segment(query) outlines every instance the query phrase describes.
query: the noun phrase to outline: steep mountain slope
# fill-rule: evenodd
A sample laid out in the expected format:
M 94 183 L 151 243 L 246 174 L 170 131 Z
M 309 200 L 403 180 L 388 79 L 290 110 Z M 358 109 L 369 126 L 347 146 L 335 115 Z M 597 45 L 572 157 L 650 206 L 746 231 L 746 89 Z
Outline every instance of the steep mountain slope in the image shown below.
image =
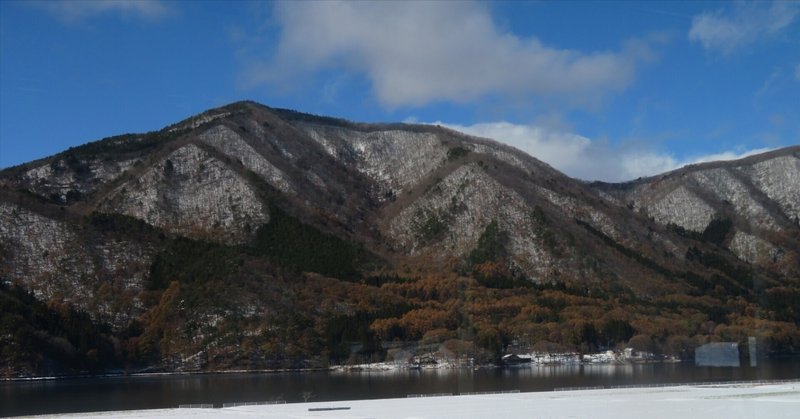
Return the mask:
M 603 191 L 616 202 L 625 203 L 644 215 L 689 235 L 699 234 L 716 225 L 726 228 L 717 234 L 719 243 L 742 260 L 795 277 L 799 276 L 798 266 L 800 206 L 800 147 L 795 146 L 732 162 L 720 162 L 689 166 L 660 176 L 619 185 L 594 184 L 597 189 Z
M 7 313 L 2 323 L 8 348 L 48 347 L 71 355 L 54 364 L 52 352 L 33 353 L 28 359 L 12 348 L 13 371 L 41 372 L 116 365 L 177 369 L 317 365 L 365 353 L 383 353 L 385 341 L 472 341 L 488 352 L 501 352 L 509 343 L 608 346 L 644 334 L 666 348 L 672 336 L 708 339 L 751 318 L 754 310 L 767 309 L 763 337 L 779 350 L 791 350 L 798 310 L 781 308 L 779 303 L 797 293 L 800 196 L 797 147 L 737 162 L 705 165 L 623 185 L 584 184 L 515 149 L 439 127 L 396 124 L 361 124 L 240 102 L 209 111 L 156 132 L 105 139 L 0 172 L 0 270 Z M 58 319 L 72 319 L 74 310 L 88 315 L 92 323 L 74 333 L 58 337 L 58 321 L 44 322 L 13 313 L 38 313 Z M 86 345 L 87 340 L 100 345 L 116 341 L 113 356 L 100 363 L 87 359 L 109 350 Z M 678 327 L 655 326 L 691 315 L 692 323 Z

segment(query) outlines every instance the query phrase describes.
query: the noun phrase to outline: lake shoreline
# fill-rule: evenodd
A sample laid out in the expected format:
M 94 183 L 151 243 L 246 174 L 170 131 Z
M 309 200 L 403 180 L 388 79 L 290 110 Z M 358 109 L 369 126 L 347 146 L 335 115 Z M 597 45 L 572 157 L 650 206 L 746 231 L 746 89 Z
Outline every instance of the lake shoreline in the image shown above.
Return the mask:
M 44 379 L 0 382 L 0 416 L 9 416 L 121 411 L 148 409 L 167 409 L 196 404 L 211 405 L 218 408 L 233 404 L 261 403 L 338 402 L 349 400 L 367 400 L 448 394 L 459 395 L 510 393 L 536 393 L 580 389 L 604 389 L 642 387 L 672 387 L 689 383 L 753 385 L 786 380 L 800 380 L 800 360 L 760 364 L 756 369 L 746 365 L 740 368 L 724 367 L 698 367 L 689 362 L 671 363 L 531 365 L 508 367 L 412 369 L 330 371 L 326 369 L 301 372 L 294 370 L 273 371 L 237 370 L 202 372 L 152 372 L 126 375 L 113 374 L 85 377 L 55 377 Z
M 270 374 L 327 372 L 340 373 L 351 373 L 412 370 L 466 370 L 489 369 L 548 367 L 567 366 L 580 366 L 656 364 L 669 364 L 690 362 L 666 359 L 664 360 L 633 361 L 627 362 L 563 362 L 512 364 L 475 364 L 444 362 L 435 365 L 415 365 L 407 363 L 380 363 L 335 365 L 321 368 L 241 369 L 198 371 L 139 372 L 126 373 L 122 372 L 118 373 L 112 372 L 93 374 L 74 374 L 66 375 L 0 378 L 0 382 L 32 382 L 100 378 L 121 378 L 185 376 L 243 374 Z
M 720 383 L 665 386 L 644 386 L 604 389 L 569 389 L 547 392 L 507 392 L 453 395 L 441 394 L 430 397 L 417 397 L 275 404 L 237 404 L 220 407 L 205 405 L 194 405 L 177 408 L 111 411 L 46 415 L 41 417 L 50 418 L 87 418 L 110 419 L 139 418 L 180 418 L 217 417 L 223 414 L 227 417 L 251 417 L 255 415 L 266 418 L 316 417 L 327 412 L 337 417 L 341 415 L 378 418 L 435 417 L 444 419 L 470 417 L 490 417 L 499 413 L 508 419 L 529 418 L 533 411 L 537 416 L 556 418 L 577 417 L 612 418 L 616 419 L 648 417 L 652 419 L 680 417 L 686 418 L 725 417 L 792 417 L 800 406 L 800 381 L 795 379 L 769 383 Z
M 324 367 L 302 368 L 244 369 L 178 371 L 151 371 L 145 369 L 134 372 L 114 370 L 102 373 L 72 374 L 48 376 L 18 377 L 10 377 L 0 378 L 0 382 L 18 382 L 52 380 L 94 378 L 168 376 L 215 374 L 265 374 L 319 372 L 351 372 L 374 371 L 436 369 L 489 369 L 498 368 L 559 365 L 589 365 L 661 363 L 689 362 L 674 357 L 659 355 L 647 352 L 638 352 L 627 349 L 620 351 L 609 351 L 585 354 L 575 352 L 553 353 L 532 353 L 506 354 L 499 363 L 475 363 L 474 357 L 452 358 L 432 353 L 414 356 L 405 360 L 354 364 L 341 364 Z
M 624 350 L 585 354 L 575 353 L 555 353 L 551 354 L 537 353 L 520 354 L 523 358 L 528 357 L 532 361 L 505 364 L 481 363 L 474 363 L 472 359 L 453 359 L 435 356 L 435 364 L 418 360 L 406 361 L 396 361 L 355 364 L 339 364 L 326 367 L 296 368 L 227 369 L 220 370 L 166 371 L 149 371 L 145 369 L 134 372 L 127 372 L 115 370 L 99 373 L 73 374 L 46 376 L 8 377 L 0 377 L 0 383 L 46 381 L 97 378 L 181 376 L 224 374 L 267 374 L 327 372 L 348 373 L 391 371 L 401 370 L 474 369 L 521 368 L 543 366 L 600 365 L 683 364 L 695 362 L 690 359 L 681 359 L 674 357 L 647 353 L 637 356 L 626 354 Z M 775 361 L 800 359 L 800 353 L 776 353 L 763 357 L 765 361 Z

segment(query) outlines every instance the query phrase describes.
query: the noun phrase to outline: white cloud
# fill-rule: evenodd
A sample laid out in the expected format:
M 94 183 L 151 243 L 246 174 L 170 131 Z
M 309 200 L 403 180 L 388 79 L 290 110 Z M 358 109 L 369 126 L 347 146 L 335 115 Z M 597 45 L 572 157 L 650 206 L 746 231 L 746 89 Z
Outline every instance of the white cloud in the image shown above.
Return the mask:
M 549 97 L 580 105 L 592 105 L 608 94 L 623 90 L 632 82 L 641 63 L 654 57 L 645 41 L 628 41 L 617 51 L 600 51 L 589 53 L 546 46 L 536 38 L 521 38 L 500 28 L 494 21 L 486 5 L 472 2 L 327 2 L 278 2 L 275 8 L 275 18 L 281 28 L 277 50 L 272 57 L 250 68 L 245 77 L 245 84 L 281 86 L 302 76 L 328 70 L 351 71 L 366 76 L 381 104 L 391 108 L 408 105 L 421 105 L 437 101 L 465 102 L 492 94 Z
M 566 173 L 577 176 L 578 170 L 582 164 L 585 152 L 592 146 L 592 140 L 579 135 L 551 130 L 540 126 L 530 125 L 519 125 L 507 122 L 501 122 L 481 123 L 467 126 L 437 122 L 435 123 L 470 135 L 493 139 L 515 147 L 537 158 Z
M 717 161 L 737 160 L 754 155 L 761 154 L 773 150 L 773 148 L 757 148 L 759 149 L 743 150 L 732 150 L 719 153 L 700 156 L 689 160 L 686 164 L 693 164 Z
M 669 154 L 652 150 L 642 146 L 615 146 L 603 141 L 592 140 L 586 137 L 571 133 L 554 130 L 534 125 L 523 125 L 506 122 L 497 122 L 481 123 L 467 126 L 437 122 L 436 124 L 445 126 L 467 134 L 496 140 L 517 148 L 547 163 L 570 176 L 586 180 L 599 180 L 613 182 L 631 180 L 640 177 L 651 176 L 674 170 L 686 165 L 712 161 L 733 160 L 769 151 L 767 148 L 748 150 L 741 147 L 735 150 L 712 154 L 693 156 L 681 159 Z
M 775 0 L 768 7 L 766 2 L 737 2 L 730 8 L 700 14 L 693 17 L 692 24 L 688 36 L 691 41 L 699 42 L 705 49 L 718 51 L 724 54 L 729 54 L 739 48 L 765 38 L 771 37 L 790 25 L 800 13 L 800 3 L 791 1 L 779 1 Z
M 70 23 L 81 21 L 102 15 L 111 14 L 116 14 L 150 20 L 158 20 L 168 15 L 170 10 L 162 1 L 158 0 L 54 0 L 50 1 L 32 3 L 45 10 L 62 21 Z

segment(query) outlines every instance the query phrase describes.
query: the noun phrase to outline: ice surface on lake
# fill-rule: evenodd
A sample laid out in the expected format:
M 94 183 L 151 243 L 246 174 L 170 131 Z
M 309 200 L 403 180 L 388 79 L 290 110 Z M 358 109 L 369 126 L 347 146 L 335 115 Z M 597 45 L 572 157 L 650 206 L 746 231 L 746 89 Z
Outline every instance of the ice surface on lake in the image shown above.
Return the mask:
M 60 417 L 80 417 L 104 419 L 145 418 L 174 418 L 249 417 L 274 418 L 437 418 L 448 419 L 501 417 L 505 419 L 522 418 L 594 418 L 599 419 L 644 418 L 652 419 L 669 418 L 795 418 L 800 407 L 800 381 L 771 384 L 755 384 L 751 383 L 591 390 L 426 397 L 246 406 L 213 409 L 207 408 L 163 409 L 66 415 Z

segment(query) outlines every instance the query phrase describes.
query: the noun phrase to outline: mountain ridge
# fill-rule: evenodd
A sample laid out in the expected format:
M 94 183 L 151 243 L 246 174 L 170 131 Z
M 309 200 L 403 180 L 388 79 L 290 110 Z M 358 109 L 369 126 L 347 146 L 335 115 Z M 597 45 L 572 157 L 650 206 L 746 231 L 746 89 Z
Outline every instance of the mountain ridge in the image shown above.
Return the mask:
M 776 302 L 800 290 L 800 227 L 796 223 L 800 191 L 800 146 L 735 161 L 699 165 L 624 184 L 589 183 L 571 178 L 515 148 L 432 125 L 366 124 L 272 108 L 246 101 L 215 108 L 153 132 L 112 137 L 73 148 L 53 156 L 0 171 L 0 273 L 9 301 L 28 301 L 14 293 L 27 292 L 63 317 L 85 312 L 117 346 L 113 362 L 171 370 L 239 366 L 322 364 L 372 351 L 388 357 L 382 341 L 474 341 L 489 354 L 506 350 L 512 341 L 589 348 L 623 343 L 634 336 L 616 335 L 604 325 L 622 321 L 666 352 L 676 335 L 697 341 L 720 338 L 758 320 L 751 314 L 763 309 L 769 322 L 759 337 L 776 351 L 792 351 L 797 332 L 796 303 L 783 310 Z M 691 314 L 709 321 L 659 330 L 658 322 L 670 323 Z M 289 338 L 299 341 L 297 353 L 274 345 Z M 13 371 L 38 371 L 31 363 L 16 362 Z M 175 361 L 203 352 L 200 364 Z M 361 342 L 362 351 L 345 351 L 345 342 Z

